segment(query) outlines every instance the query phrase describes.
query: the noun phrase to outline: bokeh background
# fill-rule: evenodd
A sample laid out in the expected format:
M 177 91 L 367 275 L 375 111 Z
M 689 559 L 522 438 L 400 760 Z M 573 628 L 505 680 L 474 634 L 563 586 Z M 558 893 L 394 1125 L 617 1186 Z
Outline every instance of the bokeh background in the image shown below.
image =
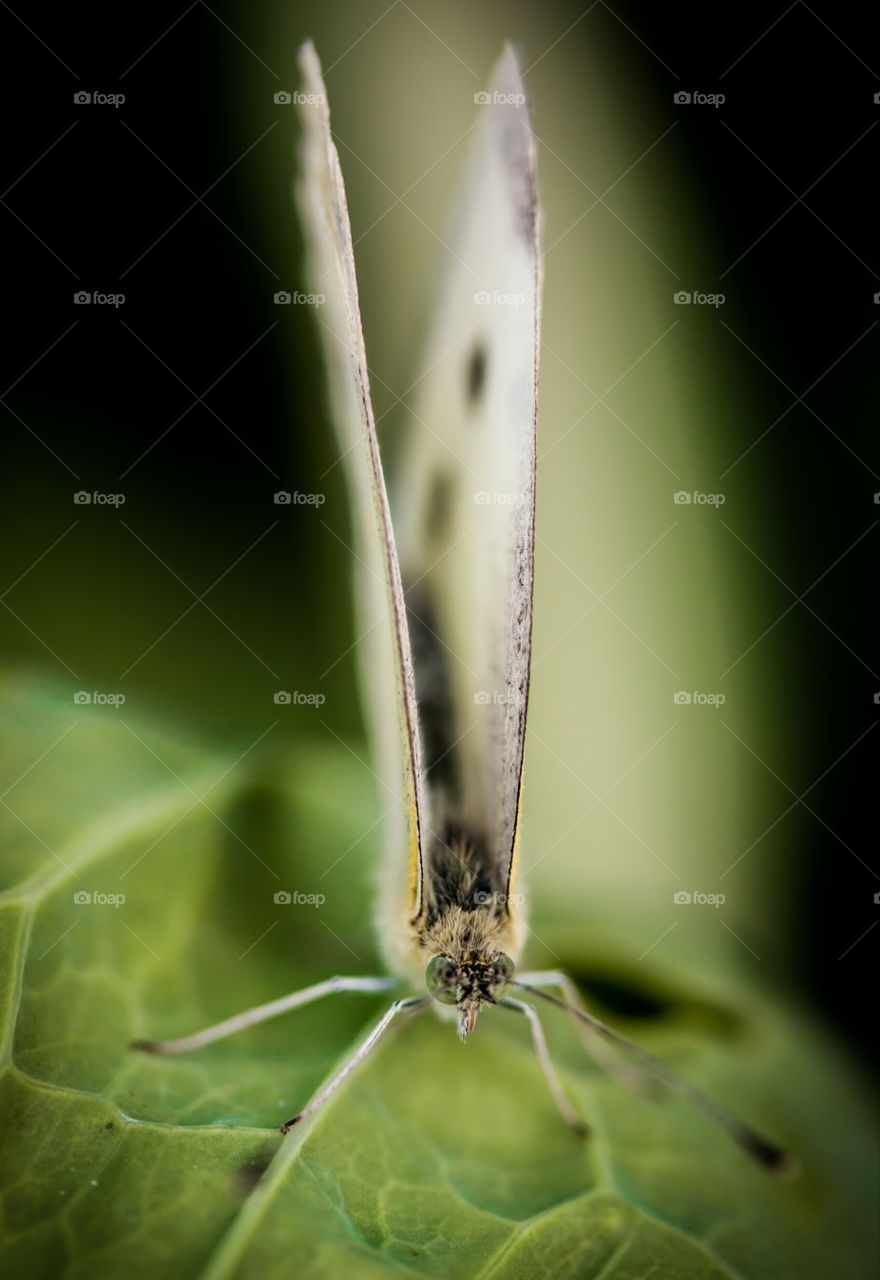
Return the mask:
M 125 693 L 125 716 L 180 740 L 268 761 L 290 740 L 329 757 L 367 751 L 357 695 L 348 507 L 325 401 L 314 307 L 275 304 L 275 293 L 308 289 L 294 205 L 296 112 L 274 96 L 296 89 L 295 50 L 310 35 L 323 61 L 349 198 L 372 388 L 388 469 L 393 479 L 397 420 L 420 359 L 415 340 L 444 260 L 445 222 L 481 90 L 504 37 L 519 42 L 532 102 L 546 223 L 535 642 L 523 852 L 537 951 L 561 927 L 602 936 L 632 965 L 666 956 L 705 966 L 733 961 L 756 985 L 800 991 L 850 1040 L 866 1048 L 865 977 L 876 963 L 877 875 L 868 866 L 875 823 L 870 770 L 880 681 L 868 619 L 880 482 L 869 371 L 877 365 L 876 219 L 866 176 L 876 171 L 879 74 L 856 13 L 798 2 L 777 12 L 684 5 L 380 1 L 235 5 L 68 8 L 52 16 L 6 13 L 5 284 L 2 644 L 7 665 L 46 676 L 71 700 L 78 690 Z M 329 903 L 366 890 L 365 862 L 331 873 Z M 675 904 L 680 891 L 725 895 L 724 907 Z M 125 295 L 122 305 L 75 305 L 78 290 Z M 124 495 L 124 506 L 74 503 L 79 491 Z M 277 490 L 322 495 L 322 504 L 275 505 Z M 78 91 L 125 95 L 124 105 L 74 103 Z M 675 304 L 679 291 L 724 297 L 718 306 Z M 278 707 L 279 688 L 324 698 Z M 677 691 L 714 695 L 714 704 L 676 703 Z M 677 491 L 724 499 L 676 504 Z

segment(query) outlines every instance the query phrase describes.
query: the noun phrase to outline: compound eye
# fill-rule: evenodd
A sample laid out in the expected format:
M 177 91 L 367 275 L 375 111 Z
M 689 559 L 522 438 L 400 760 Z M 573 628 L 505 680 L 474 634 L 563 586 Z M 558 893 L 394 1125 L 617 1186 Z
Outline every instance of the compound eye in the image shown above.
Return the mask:
M 427 966 L 425 978 L 428 991 L 432 997 L 444 1004 L 457 1004 L 456 966 L 449 957 L 440 955 L 433 958 Z
M 503 953 L 499 953 L 494 962 L 494 974 L 491 986 L 492 997 L 496 1000 L 503 998 L 508 992 L 515 976 L 515 965 L 511 958 Z

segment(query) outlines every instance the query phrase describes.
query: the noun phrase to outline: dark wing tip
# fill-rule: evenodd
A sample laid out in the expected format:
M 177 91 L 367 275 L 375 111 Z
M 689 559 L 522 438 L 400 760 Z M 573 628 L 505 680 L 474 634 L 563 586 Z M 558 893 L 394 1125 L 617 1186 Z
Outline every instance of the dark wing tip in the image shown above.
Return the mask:
M 132 1051 L 150 1054 L 157 1054 L 161 1052 L 158 1042 L 149 1040 L 136 1039 L 130 1042 L 128 1047 Z
M 789 1153 L 782 1148 L 754 1133 L 748 1132 L 741 1135 L 741 1142 L 745 1150 L 751 1155 L 769 1172 L 782 1181 L 790 1181 L 797 1177 L 800 1171 L 799 1162 Z

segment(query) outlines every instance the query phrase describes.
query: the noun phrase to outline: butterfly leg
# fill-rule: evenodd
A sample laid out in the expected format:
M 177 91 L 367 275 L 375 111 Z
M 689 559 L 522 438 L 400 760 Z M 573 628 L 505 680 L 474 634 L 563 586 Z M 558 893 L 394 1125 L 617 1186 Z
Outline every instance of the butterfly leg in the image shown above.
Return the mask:
M 537 1011 L 530 1005 L 507 996 L 498 1002 L 501 1006 L 513 1009 L 523 1014 L 528 1018 L 534 1047 L 541 1067 L 551 1093 L 559 1111 L 565 1121 L 573 1131 L 581 1136 L 589 1136 L 590 1128 L 572 1106 L 563 1088 L 555 1067 L 552 1061 Z
M 621 1060 L 617 1053 L 606 1044 L 604 1040 L 587 1025 L 575 1017 L 573 1021 L 585 1050 L 608 1075 L 634 1092 L 651 1097 L 656 1097 L 661 1088 L 653 1079 L 630 1063 Z M 573 980 L 564 971 L 548 970 L 525 973 L 518 975 L 523 983 L 537 987 L 558 987 L 567 1003 L 584 1014 L 588 1014 L 583 998 Z
M 307 1004 L 328 995 L 340 992 L 355 992 L 374 993 L 384 991 L 396 985 L 398 980 L 392 977 L 341 977 L 337 976 L 266 1003 L 246 1010 L 221 1022 L 182 1038 L 162 1041 L 134 1040 L 130 1047 L 138 1051 L 156 1054 L 171 1054 L 188 1052 L 232 1035 L 243 1029 Z
M 355 1051 L 325 1085 L 318 1090 L 302 1110 L 284 1123 L 281 1127 L 281 1132 L 286 1135 L 293 1126 L 301 1122 L 316 1111 L 340 1086 L 345 1080 L 366 1058 L 374 1048 L 391 1022 L 402 1012 L 416 1013 L 426 1008 L 430 1002 L 430 996 L 409 997 L 394 1002 Z

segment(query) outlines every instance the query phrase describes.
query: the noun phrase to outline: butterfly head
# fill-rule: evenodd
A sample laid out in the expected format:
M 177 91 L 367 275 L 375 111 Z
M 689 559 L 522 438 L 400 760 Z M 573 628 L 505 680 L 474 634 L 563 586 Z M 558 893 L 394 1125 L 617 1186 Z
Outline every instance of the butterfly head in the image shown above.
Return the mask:
M 483 1004 L 495 1004 L 507 993 L 515 975 L 514 962 L 503 952 L 470 951 L 457 954 L 441 954 L 433 957 L 426 968 L 426 984 L 430 995 L 440 1003 L 457 1006 L 459 1017 L 459 1034 L 463 1041 L 474 1030 L 479 1012 Z

